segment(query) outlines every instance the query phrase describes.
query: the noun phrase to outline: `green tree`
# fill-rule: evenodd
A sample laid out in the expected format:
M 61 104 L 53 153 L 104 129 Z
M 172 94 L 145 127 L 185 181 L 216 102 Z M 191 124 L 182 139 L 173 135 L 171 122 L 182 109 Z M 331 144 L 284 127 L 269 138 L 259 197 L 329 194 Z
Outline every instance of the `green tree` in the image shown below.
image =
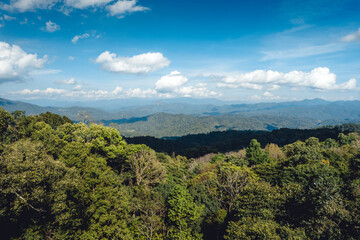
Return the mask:
M 151 149 L 144 145 L 128 145 L 126 150 L 129 154 L 129 155 L 126 161 L 129 166 L 131 172 L 134 180 L 134 184 L 138 186 L 142 186 L 146 187 L 150 185 L 154 186 L 154 185 L 163 181 L 166 175 L 166 170 L 164 166 L 157 159 L 155 151 Z
M 248 147 L 246 149 L 246 158 L 250 165 L 254 165 L 263 163 L 268 161 L 268 153 L 265 151 L 261 149 L 261 146 L 259 142 L 255 139 L 252 139 Z
M 170 227 L 168 233 L 168 237 L 171 239 L 197 239 L 202 238 L 200 234 L 194 231 L 195 226 L 200 218 L 203 210 L 203 206 L 199 206 L 195 204 L 192 197 L 186 188 L 177 184 L 172 190 L 170 194 L 169 198 L 167 202 L 168 206 L 168 213 L 167 215 L 170 223 Z

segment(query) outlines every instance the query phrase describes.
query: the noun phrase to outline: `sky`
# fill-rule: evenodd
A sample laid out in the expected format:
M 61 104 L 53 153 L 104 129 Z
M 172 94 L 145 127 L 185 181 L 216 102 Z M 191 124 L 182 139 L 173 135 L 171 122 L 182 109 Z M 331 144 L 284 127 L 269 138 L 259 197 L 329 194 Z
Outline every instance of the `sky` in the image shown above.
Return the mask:
M 140 98 L 149 99 L 186 97 L 199 98 L 215 98 L 227 101 L 252 102 L 288 101 L 317 98 L 332 100 L 360 100 L 360 0 L 254 0 L 250 1 L 234 0 L 46 0 L 2 0 L 0 4 L 0 97 L 15 100 L 36 100 L 45 103 L 51 101 L 79 101 Z

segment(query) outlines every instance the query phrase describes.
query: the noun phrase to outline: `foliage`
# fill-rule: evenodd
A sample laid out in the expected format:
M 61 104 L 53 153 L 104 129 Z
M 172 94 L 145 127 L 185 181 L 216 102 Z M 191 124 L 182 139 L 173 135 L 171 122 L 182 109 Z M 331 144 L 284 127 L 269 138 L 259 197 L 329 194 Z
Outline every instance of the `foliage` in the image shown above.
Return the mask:
M 356 240 L 360 233 L 360 135 L 355 133 L 343 134 L 332 130 L 332 138 L 324 134 L 327 130 L 310 131 L 305 134 L 316 133 L 311 137 L 282 146 L 266 141 L 286 134 L 290 136 L 292 130 L 273 131 L 272 135 L 252 132 L 242 132 L 244 136 L 260 139 L 248 141 L 248 146 L 238 145 L 236 152 L 212 154 L 198 159 L 187 158 L 182 155 L 158 153 L 147 146 L 126 143 L 116 129 L 95 124 L 73 123 L 66 118 L 50 113 L 28 116 L 20 111 L 9 113 L 0 108 L 0 229 L 2 239 L 347 239 Z M 189 137 L 192 141 L 209 142 L 203 136 Z M 234 137 L 238 133 L 227 132 Z M 217 132 L 212 136 L 221 136 Z

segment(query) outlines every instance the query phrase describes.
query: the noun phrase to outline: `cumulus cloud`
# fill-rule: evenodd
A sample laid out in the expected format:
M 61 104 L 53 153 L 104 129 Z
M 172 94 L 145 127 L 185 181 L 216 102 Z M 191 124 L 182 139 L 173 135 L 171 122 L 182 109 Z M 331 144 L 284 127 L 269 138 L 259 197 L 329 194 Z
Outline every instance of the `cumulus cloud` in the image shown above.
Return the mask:
M 108 5 L 106 8 L 111 16 L 122 16 L 128 13 L 139 12 L 145 11 L 149 10 L 149 8 L 137 5 L 137 1 L 135 0 L 118 0 L 117 2 L 111 5 Z
M 279 72 L 275 71 L 270 71 L 258 70 L 248 73 L 236 75 L 231 75 L 223 77 L 219 83 L 218 82 L 218 87 L 236 88 L 249 88 L 253 89 L 260 90 L 265 86 L 267 86 L 269 90 L 274 90 L 278 89 L 282 85 L 293 87 L 306 87 L 321 90 L 351 89 L 356 89 L 356 79 L 351 79 L 347 82 L 341 84 L 337 84 L 336 79 L 336 75 L 330 72 L 330 69 L 325 67 L 314 68 L 311 72 L 293 71 L 286 73 Z
M 349 42 L 360 41 L 360 27 L 356 32 L 349 34 L 341 38 L 341 40 L 345 42 Z
M 186 77 L 179 72 L 178 71 L 174 71 L 169 74 L 161 77 L 160 80 L 157 81 L 155 85 L 157 91 L 162 92 L 172 92 L 176 90 L 179 87 L 186 83 L 188 80 Z
M 109 12 L 109 15 L 114 16 L 122 17 L 126 14 L 136 12 L 142 12 L 150 9 L 143 6 L 137 5 L 137 0 L 10 0 L 10 4 L 0 3 L 0 9 L 12 12 L 20 12 L 35 11 L 38 9 L 56 9 L 61 11 L 67 15 L 74 9 L 82 9 L 80 10 L 91 8 L 93 9 L 104 8 Z
M 9 4 L 1 3 L 0 4 L 0 9 L 8 11 L 16 11 L 21 12 L 34 11 L 37 9 L 50 9 L 60 0 L 11 0 Z
M 47 21 L 49 22 L 46 22 L 46 26 L 41 28 L 44 31 L 52 33 L 53 32 L 60 30 L 60 26 L 55 23 L 51 21 Z
M 69 79 L 59 80 L 55 81 L 55 84 L 66 85 L 74 85 L 78 83 L 76 82 L 75 78 L 71 78 Z
M 85 39 L 90 37 L 91 36 L 87 33 L 85 33 L 81 35 L 77 35 L 74 37 L 72 37 L 74 38 L 70 41 L 75 44 L 77 43 L 79 39 Z
M 22 50 L 19 46 L 15 45 L 11 45 L 4 42 L 0 42 L 0 83 L 8 81 L 16 81 L 21 80 L 28 75 L 31 70 L 43 68 L 43 65 L 47 62 L 47 58 L 46 54 L 43 58 L 38 58 L 37 54 L 29 54 Z
M 221 96 L 221 93 L 213 91 L 211 91 L 206 87 L 198 85 L 194 85 L 196 86 L 187 86 L 179 88 L 179 89 L 175 92 L 181 96 L 186 97 L 212 97 Z
M 132 56 L 134 57 L 117 57 L 115 53 L 110 53 L 109 51 L 105 51 L 98 56 L 95 62 L 101 64 L 101 68 L 104 70 L 116 73 L 130 73 L 134 74 L 141 73 L 146 73 L 155 71 L 170 65 L 170 61 L 164 57 L 162 53 L 153 53 L 151 52 L 143 54 Z
M 174 71 L 169 74 L 162 77 L 155 83 L 155 88 L 158 93 L 160 97 L 174 97 L 178 96 L 185 97 L 203 97 L 216 96 L 220 96 L 221 94 L 217 92 L 208 90 L 206 83 L 201 83 L 191 86 L 183 86 L 189 81 L 186 77 L 178 71 Z
M 143 90 L 139 88 L 134 88 L 136 89 L 130 89 L 124 92 L 127 97 L 131 97 L 144 98 L 155 96 L 157 94 L 156 90 L 150 89 Z
M 93 7 L 105 5 L 113 1 L 114 0 L 64 0 L 64 2 L 65 6 L 66 6 L 79 9 L 84 9 L 89 7 Z
M 25 89 L 17 92 L 13 92 L 13 94 L 19 95 L 26 96 L 34 98 L 49 97 L 56 96 L 67 93 L 68 91 L 64 89 L 48 88 L 44 90 L 34 89 L 35 90 Z

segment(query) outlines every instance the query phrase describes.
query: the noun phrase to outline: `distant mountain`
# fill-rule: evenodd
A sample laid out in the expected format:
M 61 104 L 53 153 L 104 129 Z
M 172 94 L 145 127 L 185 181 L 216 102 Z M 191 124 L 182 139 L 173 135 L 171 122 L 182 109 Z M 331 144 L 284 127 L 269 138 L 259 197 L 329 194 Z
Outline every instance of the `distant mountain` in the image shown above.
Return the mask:
M 128 99 L 95 100 L 83 101 L 64 101 L 48 100 L 44 105 L 44 101 L 36 99 L 32 100 L 28 100 L 29 103 L 45 107 L 49 106 L 56 107 L 66 108 L 75 106 L 80 107 L 88 107 L 97 108 L 111 112 L 118 112 L 130 108 L 153 105 L 155 106 L 160 105 L 182 104 L 213 105 L 217 106 L 222 105 L 232 104 L 234 102 L 223 101 L 213 98 L 205 98 L 201 99 L 189 98 L 184 97 L 182 98 L 160 99 L 153 98 L 155 99 L 134 98 Z
M 321 126 L 320 122 L 312 119 L 287 117 L 280 117 L 267 115 L 244 117 L 230 114 L 217 116 L 196 116 L 180 114 L 157 113 L 146 117 L 115 120 L 107 121 L 103 121 L 104 125 L 109 125 L 118 129 L 121 135 L 128 136 L 144 136 L 169 137 L 182 136 L 192 134 L 207 133 L 215 131 L 240 130 L 268 130 L 266 131 L 282 128 L 309 128 Z
M 65 107 L 41 107 L 37 105 L 23 102 L 0 99 L 0 107 L 11 112 L 17 110 L 22 110 L 29 114 L 40 114 L 48 111 L 68 117 L 74 121 L 82 121 L 86 115 L 91 121 L 99 122 L 116 127 L 124 136 L 145 136 L 168 137 L 182 136 L 190 134 L 208 133 L 214 131 L 241 130 L 272 130 L 282 128 L 297 128 L 301 129 L 346 123 L 360 123 L 360 101 L 339 101 L 331 102 L 320 99 L 275 103 L 241 104 L 230 104 L 214 99 L 196 100 L 189 98 L 180 98 L 182 99 L 149 100 L 146 105 L 132 106 L 127 105 L 137 102 L 142 104 L 144 100 L 137 99 L 127 100 L 110 100 L 95 102 L 87 107 L 83 106 Z M 96 107 L 106 105 L 106 108 Z
M 88 107 L 70 107 L 66 108 L 48 107 L 41 107 L 37 105 L 23 102 L 19 101 L 13 101 L 5 99 L 0 98 L 0 107 L 10 112 L 18 110 L 25 111 L 27 115 L 44 113 L 48 111 L 60 115 L 64 115 L 68 117 L 72 120 L 75 121 L 79 120 L 79 115 L 84 112 L 91 116 L 91 118 L 99 120 L 104 119 L 111 119 L 115 117 L 121 118 L 123 117 L 120 113 L 118 115 L 106 112 L 99 109 L 92 108 Z

